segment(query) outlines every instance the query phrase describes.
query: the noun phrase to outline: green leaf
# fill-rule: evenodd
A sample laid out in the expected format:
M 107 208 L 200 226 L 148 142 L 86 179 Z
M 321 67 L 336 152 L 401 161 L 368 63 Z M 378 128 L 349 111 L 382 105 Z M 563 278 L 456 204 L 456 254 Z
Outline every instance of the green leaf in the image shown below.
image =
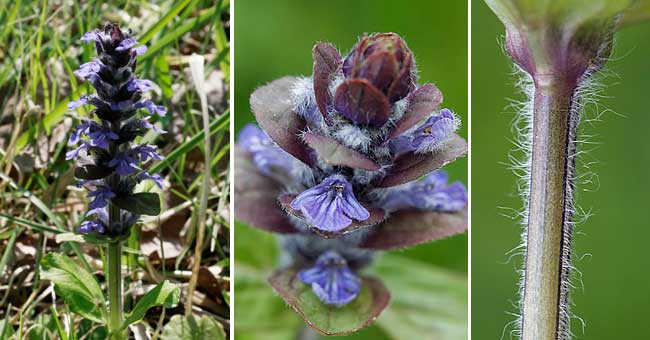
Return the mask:
M 278 253 L 277 242 L 273 234 L 249 227 L 239 222 L 235 222 L 235 240 L 234 244 L 237 255 L 234 260 L 237 270 L 236 279 L 234 283 L 237 294 L 236 301 L 237 306 L 243 306 L 234 309 L 235 317 L 235 332 L 237 339 L 248 340 L 264 339 L 269 340 L 276 340 L 295 339 L 299 328 L 304 324 L 297 314 L 288 311 L 285 302 L 276 296 L 266 280 L 268 274 L 274 270 Z
M 210 20 L 215 20 L 214 16 L 216 12 L 216 7 L 212 7 L 203 11 L 202 11 L 200 15 L 191 19 L 187 20 L 184 24 L 174 28 L 169 31 L 149 47 L 147 51 L 139 60 L 139 68 L 143 63 L 141 62 L 152 58 L 158 51 L 180 38 L 186 33 L 204 24 Z
M 137 214 L 153 216 L 159 215 L 161 210 L 160 203 L 159 194 L 155 193 L 142 192 L 129 195 L 118 196 L 110 200 L 120 208 Z
M 110 168 L 99 166 L 92 164 L 87 164 L 85 165 L 77 166 L 74 171 L 75 177 L 80 179 L 87 180 L 94 180 L 103 178 L 111 174 L 113 170 Z
M 168 281 L 164 281 L 148 292 L 140 299 L 131 312 L 126 317 L 121 327 L 122 330 L 134 323 L 139 322 L 144 316 L 149 309 L 155 306 L 162 306 L 166 308 L 172 308 L 176 306 L 179 300 L 180 290 L 178 286 L 173 284 Z
M 55 292 L 64 299 L 69 306 L 71 311 L 76 313 L 83 317 L 99 323 L 104 323 L 103 316 L 106 316 L 106 308 L 104 302 L 104 297 L 99 285 L 93 276 L 79 265 L 65 255 L 57 253 L 50 253 L 42 259 L 41 264 L 43 267 L 42 274 L 42 278 L 53 282 L 55 286 Z
M 389 334 L 394 338 L 405 339 L 430 339 L 463 340 L 467 339 L 467 282 L 465 278 L 457 274 L 420 261 L 409 259 L 403 256 L 392 254 L 385 254 L 377 262 L 372 271 L 383 280 L 391 292 L 392 300 L 390 307 L 378 318 L 377 323 Z
M 637 0 L 624 14 L 621 20 L 621 25 L 627 25 L 649 20 L 650 20 L 650 0 Z
M 141 44 L 145 44 L 158 32 L 179 13 L 191 0 L 184 0 L 175 4 L 163 17 L 156 21 L 157 22 L 138 39 Z
M 163 340 L 221 340 L 225 339 L 226 335 L 221 325 L 215 320 L 205 315 L 204 315 L 197 319 L 192 314 L 185 317 L 181 315 L 174 315 L 167 324 L 164 329 L 161 338 Z
M 357 331 L 370 325 L 379 315 L 387 305 L 390 298 L 389 293 L 380 280 L 370 277 L 361 277 L 362 281 L 361 290 L 355 299 L 346 305 L 341 307 L 332 306 L 323 304 L 313 292 L 311 286 L 303 283 L 297 278 L 298 269 L 292 267 L 276 271 L 268 280 L 275 290 L 305 321 L 313 329 L 324 335 L 346 335 Z

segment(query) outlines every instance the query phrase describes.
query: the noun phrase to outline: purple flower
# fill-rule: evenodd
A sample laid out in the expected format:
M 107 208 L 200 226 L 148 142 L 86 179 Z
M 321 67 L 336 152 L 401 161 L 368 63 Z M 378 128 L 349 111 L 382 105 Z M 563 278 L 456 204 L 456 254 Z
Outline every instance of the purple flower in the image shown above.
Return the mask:
M 77 144 L 80 140 L 81 135 L 88 135 L 92 125 L 97 125 L 97 123 L 96 122 L 86 119 L 82 118 L 80 123 L 75 128 L 68 141 L 68 144 L 73 145 Z
M 138 90 L 142 92 L 146 92 L 150 91 L 154 89 L 153 83 L 149 80 L 142 80 L 135 78 L 130 78 L 127 84 L 127 88 L 129 92 L 134 92 Z
M 461 210 L 466 207 L 468 198 L 466 188 L 461 182 L 457 182 L 447 185 L 448 177 L 444 171 L 437 171 L 418 181 L 406 184 L 400 187 L 396 187 L 389 191 L 380 204 L 382 208 L 391 211 L 403 209 L 414 208 L 421 210 L 434 211 L 444 211 L 448 212 Z
M 131 150 L 131 155 L 138 157 L 140 161 L 144 162 L 150 159 L 160 160 L 164 159 L 156 151 L 155 147 L 150 145 L 138 145 Z
M 71 101 L 69 102 L 67 107 L 69 111 L 73 110 L 83 105 L 89 104 L 90 98 L 92 96 L 84 95 L 79 98 L 81 99 Z
M 311 284 L 313 291 L 322 302 L 328 305 L 333 305 L 340 307 L 350 302 L 355 299 L 359 292 L 361 287 L 361 281 L 349 268 L 344 258 L 334 251 L 329 251 L 319 256 L 314 266 L 298 273 L 298 277 L 304 284 Z
M 137 126 L 140 128 L 146 129 L 150 129 L 157 133 L 161 134 L 165 134 L 167 131 L 161 129 L 156 126 L 148 121 L 151 117 L 145 117 L 145 118 L 137 120 Z
M 120 152 L 108 163 L 108 167 L 115 168 L 116 173 L 122 176 L 127 176 L 140 169 L 136 164 L 137 160 L 128 154 L 124 152 Z
M 95 231 L 100 234 L 104 234 L 105 232 L 105 226 L 103 222 L 98 219 L 94 219 L 90 220 L 86 220 L 81 223 L 79 228 L 76 230 L 80 233 L 85 234 L 91 233 L 91 232 Z
M 66 155 L 66 160 L 70 160 L 77 157 L 80 151 L 89 149 L 90 145 L 90 144 L 84 141 L 81 145 L 74 149 L 67 152 Z
M 163 188 L 163 179 L 159 174 L 155 174 L 151 175 L 148 172 L 144 171 L 140 173 L 136 176 L 136 177 L 141 180 L 150 180 L 154 181 L 157 186 L 161 189 Z
M 139 46 L 132 50 L 134 51 L 136 56 L 142 55 L 146 53 L 147 49 L 148 48 L 144 45 L 140 45 L 142 46 Z
M 292 157 L 279 147 L 269 138 L 267 134 L 258 127 L 252 124 L 247 124 L 240 132 L 238 136 L 238 145 L 248 152 L 252 154 L 252 159 L 257 168 L 263 173 L 267 175 L 271 175 L 274 169 L 280 169 L 287 172 L 291 170 L 293 161 Z
M 116 51 L 121 52 L 122 52 L 129 49 L 137 44 L 137 42 L 135 39 L 131 38 L 127 38 L 127 39 L 122 40 L 119 45 L 115 48 Z
M 451 111 L 447 109 L 442 109 L 439 114 L 431 116 L 425 123 L 414 131 L 413 134 L 412 146 L 418 151 L 429 151 L 450 137 L 458 128 L 458 122 Z
M 154 113 L 159 115 L 160 116 L 165 116 L 167 109 L 163 106 L 159 106 L 155 105 L 152 101 L 148 99 L 144 99 L 134 104 L 133 107 L 135 109 L 142 108 L 146 108 L 149 112 L 153 114 Z
M 79 70 L 74 71 L 74 74 L 84 79 L 88 79 L 91 75 L 97 75 L 100 71 L 101 67 L 101 63 L 98 59 L 94 59 L 93 61 L 83 64 L 80 66 Z
M 91 41 L 99 42 L 100 40 L 99 34 L 102 34 L 97 32 L 99 31 L 97 30 L 91 30 L 93 31 L 86 32 L 80 39 L 82 42 L 87 43 Z
M 96 186 L 94 190 L 89 192 L 87 196 L 89 198 L 95 198 L 89 203 L 89 208 L 93 210 L 95 209 L 102 208 L 108 205 L 108 200 L 115 197 L 117 194 L 113 193 L 109 187 L 102 185 L 100 186 Z
M 358 220 L 364 220 L 368 219 L 370 215 L 368 210 L 359 203 L 354 194 L 351 185 L 344 176 L 336 174 L 330 176 L 317 185 L 304 191 L 295 198 L 290 204 L 293 209 L 300 210 L 306 219 L 316 228 L 327 231 L 338 231 L 344 229 L 352 223 L 352 218 Z
M 90 139 L 90 145 L 98 147 L 107 150 L 109 149 L 109 140 L 118 140 L 119 136 L 108 128 L 103 126 L 96 125 L 96 126 L 91 127 L 90 132 L 86 133 Z

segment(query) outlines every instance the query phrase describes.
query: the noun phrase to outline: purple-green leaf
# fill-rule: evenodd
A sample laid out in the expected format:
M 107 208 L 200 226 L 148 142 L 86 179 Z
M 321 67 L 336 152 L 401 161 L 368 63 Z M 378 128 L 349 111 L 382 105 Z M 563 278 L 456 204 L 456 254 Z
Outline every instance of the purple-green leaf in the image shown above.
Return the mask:
M 457 212 L 437 212 L 412 210 L 408 211 L 400 211 L 393 213 L 389 219 L 377 226 L 373 227 L 373 231 L 363 240 L 360 246 L 364 248 L 378 250 L 384 250 L 409 247 L 419 244 L 436 240 L 467 231 L 467 209 Z
M 312 52 L 314 62 L 313 67 L 313 87 L 317 105 L 325 120 L 329 122 L 329 117 L 327 107 L 331 105 L 332 97 L 329 90 L 329 86 L 333 77 L 341 66 L 342 62 L 341 56 L 335 47 L 328 43 L 321 42 L 316 44 L 313 49 Z
M 381 281 L 371 277 L 361 277 L 362 281 L 361 289 L 358 295 L 354 300 L 342 307 L 337 307 L 323 304 L 313 292 L 310 286 L 303 283 L 297 278 L 297 268 L 289 267 L 274 273 L 268 280 L 274 289 L 305 321 L 311 328 L 324 335 L 346 335 L 357 331 L 370 325 L 379 315 L 387 305 L 390 299 L 390 294 Z
M 396 122 L 394 127 L 389 132 L 387 139 L 391 139 L 401 134 L 420 122 L 436 109 L 442 101 L 443 97 L 441 92 L 434 84 L 427 84 L 413 91 L 408 97 L 408 108 L 404 115 Z
M 347 227 L 341 230 L 335 232 L 322 230 L 310 224 L 305 218 L 301 212 L 292 208 L 291 203 L 296 196 L 291 194 L 283 194 L 278 197 L 278 201 L 284 210 L 288 213 L 307 222 L 311 230 L 322 237 L 328 239 L 335 238 L 354 231 L 366 227 L 378 224 L 385 220 L 387 217 L 387 213 L 381 209 L 369 207 L 365 205 L 364 206 L 370 213 L 370 217 L 363 221 L 358 221 L 353 219 L 351 224 Z
M 296 81 L 296 77 L 283 77 L 261 87 L 254 91 L 250 98 L 250 104 L 259 125 L 269 136 L 275 142 L 286 151 L 298 159 L 309 165 L 313 163 L 307 147 L 298 136 L 306 127 L 306 122 L 293 111 L 293 104 L 291 98 L 291 87 Z
M 355 150 L 349 148 L 330 137 L 318 134 L 307 132 L 304 136 L 305 141 L 325 163 L 335 166 L 342 166 L 375 171 L 380 169 L 380 166 L 368 158 L 363 154 Z
M 296 231 L 290 222 L 287 216 L 277 204 L 276 199 L 281 191 L 281 185 L 270 178 L 265 176 L 258 172 L 256 168 L 248 158 L 244 151 L 236 146 L 234 154 L 234 164 L 235 174 L 234 191 L 235 207 L 234 212 L 237 219 L 252 226 L 271 232 L 282 233 L 295 233 Z
M 467 151 L 467 142 L 460 136 L 455 134 L 447 140 L 441 148 L 429 153 L 417 153 L 411 152 L 398 156 L 388 174 L 378 183 L 377 187 L 387 188 L 395 186 L 413 181 L 442 167 L 447 164 L 464 155 Z
M 334 108 L 341 114 L 352 121 L 361 124 L 367 124 L 380 127 L 384 125 L 388 120 L 390 112 L 390 105 L 386 96 L 366 80 L 362 79 L 353 79 L 343 82 L 337 89 L 334 100 Z

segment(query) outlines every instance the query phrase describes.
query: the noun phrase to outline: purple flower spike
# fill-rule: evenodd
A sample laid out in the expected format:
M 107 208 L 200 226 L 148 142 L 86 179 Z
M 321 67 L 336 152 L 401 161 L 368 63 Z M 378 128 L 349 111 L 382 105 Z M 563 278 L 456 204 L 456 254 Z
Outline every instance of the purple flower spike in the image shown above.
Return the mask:
M 429 211 L 441 211 L 450 212 L 462 210 L 466 207 L 468 199 L 466 187 L 460 182 L 457 182 L 447 185 L 448 177 L 444 171 L 437 171 L 428 175 L 420 181 L 412 182 L 392 190 L 385 197 L 381 205 L 384 209 L 391 211 L 412 208 Z
M 279 169 L 289 173 L 292 167 L 292 157 L 273 142 L 263 130 L 252 124 L 247 124 L 240 132 L 238 136 L 238 145 L 251 154 L 253 162 L 262 173 L 267 175 L 271 175 L 274 169 Z
M 433 115 L 421 126 L 413 133 L 412 145 L 416 148 L 417 151 L 428 151 L 437 146 L 442 142 L 448 139 L 458 128 L 458 121 L 450 110 L 446 109 L 442 109 L 438 115 Z
M 319 256 L 314 266 L 298 273 L 298 277 L 304 284 L 311 284 L 313 291 L 324 304 L 340 307 L 347 304 L 356 298 L 361 288 L 361 281 L 349 268 L 345 259 L 337 253 L 333 251 L 329 251 Z
M 344 229 L 352 223 L 352 218 L 361 221 L 368 219 L 370 215 L 369 211 L 361 205 L 354 195 L 351 185 L 343 175 L 332 175 L 327 178 L 317 185 L 304 191 L 295 198 L 291 203 L 292 208 L 301 211 L 305 218 L 309 220 L 312 225 L 317 228 L 326 231 L 338 231 Z
M 116 155 L 108 164 L 108 166 L 115 169 L 117 174 L 122 176 L 126 176 L 131 174 L 137 170 L 141 169 L 136 165 L 137 161 L 136 159 L 126 153 L 122 152 Z
M 90 202 L 89 207 L 92 210 L 106 207 L 109 199 L 113 198 L 117 195 L 112 192 L 110 188 L 106 186 L 97 186 L 94 191 L 90 191 L 87 196 L 89 198 L 95 198 Z

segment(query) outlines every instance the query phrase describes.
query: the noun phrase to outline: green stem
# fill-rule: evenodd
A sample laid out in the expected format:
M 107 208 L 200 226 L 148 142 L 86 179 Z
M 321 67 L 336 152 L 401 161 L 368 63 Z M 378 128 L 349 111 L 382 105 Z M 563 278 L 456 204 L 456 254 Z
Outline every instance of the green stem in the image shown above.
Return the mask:
M 108 249 L 107 253 L 108 271 L 107 285 L 109 302 L 109 322 L 108 327 L 113 339 L 118 340 L 126 339 L 124 332 L 120 330 L 123 322 L 123 308 L 122 287 L 121 264 L 122 241 L 114 243 L 110 243 L 107 247 Z

